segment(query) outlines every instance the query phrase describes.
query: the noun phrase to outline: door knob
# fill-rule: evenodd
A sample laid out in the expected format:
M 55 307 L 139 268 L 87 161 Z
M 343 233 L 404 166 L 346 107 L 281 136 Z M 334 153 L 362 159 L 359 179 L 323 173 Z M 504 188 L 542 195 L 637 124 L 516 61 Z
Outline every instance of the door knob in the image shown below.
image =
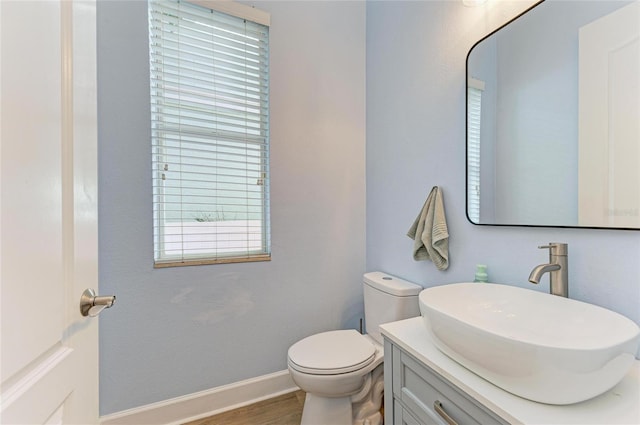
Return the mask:
M 96 317 L 102 310 L 106 308 L 110 308 L 115 302 L 116 296 L 97 296 L 93 289 L 86 289 L 83 293 L 80 300 L 80 311 L 83 317 L 84 316 Z

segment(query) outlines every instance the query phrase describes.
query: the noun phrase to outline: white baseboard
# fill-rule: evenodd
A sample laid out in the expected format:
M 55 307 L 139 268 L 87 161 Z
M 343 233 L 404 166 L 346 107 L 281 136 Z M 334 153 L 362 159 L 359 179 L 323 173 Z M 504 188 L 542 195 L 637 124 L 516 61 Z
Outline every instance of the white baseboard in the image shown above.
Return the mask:
M 179 424 L 203 418 L 294 391 L 299 389 L 293 382 L 287 370 L 270 374 L 171 399 L 107 415 L 100 418 L 100 425 L 170 425 Z

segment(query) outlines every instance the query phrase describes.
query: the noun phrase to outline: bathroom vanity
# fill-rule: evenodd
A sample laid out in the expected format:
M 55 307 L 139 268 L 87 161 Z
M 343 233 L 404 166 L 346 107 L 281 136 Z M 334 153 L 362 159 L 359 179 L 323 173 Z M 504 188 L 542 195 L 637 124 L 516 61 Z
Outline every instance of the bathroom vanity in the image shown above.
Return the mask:
M 538 403 L 514 395 L 499 388 L 468 370 L 444 354 L 434 345 L 421 317 L 385 324 L 380 327 L 384 337 L 385 411 L 385 423 L 398 425 L 511 424 L 578 424 L 582 425 L 621 424 L 640 424 L 640 361 L 636 360 L 629 373 L 614 388 L 595 398 L 579 403 L 561 406 Z

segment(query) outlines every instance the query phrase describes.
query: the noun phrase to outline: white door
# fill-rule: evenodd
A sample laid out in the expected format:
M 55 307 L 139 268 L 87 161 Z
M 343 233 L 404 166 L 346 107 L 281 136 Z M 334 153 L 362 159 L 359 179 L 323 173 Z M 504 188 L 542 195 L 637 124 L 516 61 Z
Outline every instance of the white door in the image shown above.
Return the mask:
M 1 392 L 0 423 L 5 424 L 90 424 L 98 422 L 98 359 L 97 320 L 81 316 L 78 301 L 86 287 L 97 289 L 97 165 L 95 4 L 90 1 L 19 1 L 0 0 L 0 187 L 1 365 Z
M 579 225 L 640 228 L 640 115 L 640 2 L 636 1 L 581 28 L 579 35 Z

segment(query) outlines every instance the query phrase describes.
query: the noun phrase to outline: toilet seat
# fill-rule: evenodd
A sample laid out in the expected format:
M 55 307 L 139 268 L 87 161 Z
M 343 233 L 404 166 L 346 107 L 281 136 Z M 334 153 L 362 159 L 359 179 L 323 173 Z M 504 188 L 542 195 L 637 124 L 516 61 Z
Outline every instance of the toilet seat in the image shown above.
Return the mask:
M 372 363 L 376 354 L 376 347 L 364 336 L 354 330 L 339 330 L 316 334 L 303 339 L 291 346 L 288 352 L 289 365 L 299 372 L 316 375 L 333 375 L 349 373 L 363 368 Z

